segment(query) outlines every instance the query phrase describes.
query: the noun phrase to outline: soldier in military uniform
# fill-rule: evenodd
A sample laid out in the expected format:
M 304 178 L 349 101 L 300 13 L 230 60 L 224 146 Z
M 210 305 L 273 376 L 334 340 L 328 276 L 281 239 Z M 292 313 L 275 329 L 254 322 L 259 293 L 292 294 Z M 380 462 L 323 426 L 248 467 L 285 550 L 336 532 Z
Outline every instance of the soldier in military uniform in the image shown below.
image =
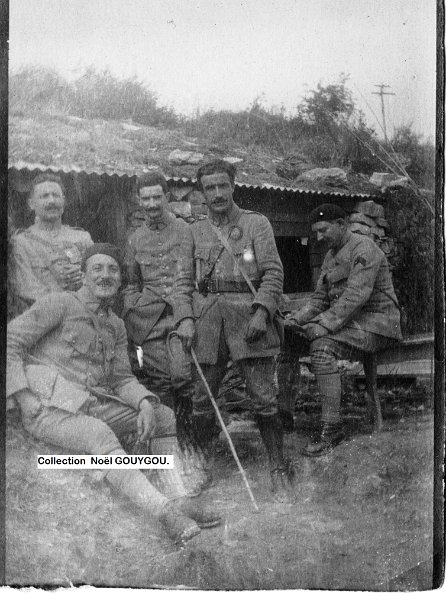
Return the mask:
M 183 219 L 177 218 L 168 210 L 168 187 L 165 177 L 160 173 L 156 172 L 145 175 L 138 180 L 137 187 L 139 203 L 145 213 L 145 221 L 129 238 L 126 253 L 128 284 L 123 293 L 123 301 L 124 307 L 122 315 L 125 322 L 130 343 L 142 349 L 142 380 L 160 397 L 162 402 L 174 410 L 177 416 L 177 428 L 180 444 L 184 449 L 190 428 L 191 399 L 192 393 L 190 358 L 184 351 L 180 340 L 175 332 L 171 294 L 174 274 L 179 255 L 180 244 L 185 230 L 188 226 Z
M 30 309 L 8 324 L 7 398 L 13 397 L 20 405 L 24 427 L 33 436 L 48 443 L 65 447 L 78 453 L 125 455 L 119 439 L 129 433 L 137 433 L 140 441 L 150 440 L 152 454 L 176 454 L 175 419 L 172 411 L 160 403 L 159 398 L 138 382 L 131 372 L 127 352 L 127 338 L 124 323 L 109 308 L 121 283 L 120 258 L 118 249 L 108 244 L 96 244 L 87 249 L 83 265 L 84 285 L 79 291 L 48 294 L 37 300 Z M 220 518 L 188 498 L 175 460 L 174 468 L 157 471 L 160 490 L 156 489 L 139 470 L 111 470 L 104 473 L 109 484 L 162 522 L 170 537 L 183 543 L 200 532 L 199 527 L 211 527 L 219 524 Z
M 26 230 L 16 233 L 11 239 L 11 250 L 13 262 L 11 270 L 11 283 L 13 290 L 17 313 L 29 307 L 39 296 L 58 291 L 77 291 L 82 285 L 81 263 L 83 255 L 86 249 L 93 244 L 90 234 L 82 229 L 70 227 L 61 223 L 65 205 L 65 195 L 62 181 L 57 175 L 50 173 L 39 174 L 33 181 L 28 202 L 30 208 L 35 214 L 35 223 Z
M 187 350 L 196 342 L 196 354 L 212 392 L 216 394 L 226 370 L 228 359 L 235 361 L 243 376 L 264 444 L 268 452 L 274 491 L 278 500 L 291 500 L 292 465 L 283 457 L 283 429 L 278 413 L 277 388 L 275 378 L 275 358 L 279 352 L 281 339 L 276 313 L 283 286 L 283 269 L 277 250 L 271 225 L 264 215 L 240 209 L 233 201 L 235 166 L 218 159 L 198 169 L 197 178 L 209 210 L 209 219 L 198 221 L 185 230 L 173 293 L 174 305 L 174 320 L 178 327 L 177 331 Z M 197 441 L 206 456 L 212 456 L 212 441 L 216 433 L 215 415 L 204 386 L 198 378 L 193 399 L 193 421 Z
M 326 453 L 345 438 L 340 419 L 341 382 L 337 364 L 338 359 L 360 360 L 365 352 L 374 352 L 401 338 L 400 313 L 386 257 L 379 247 L 368 237 L 349 232 L 344 211 L 338 205 L 324 204 L 314 209 L 310 214 L 310 222 L 318 241 L 325 241 L 329 248 L 324 260 L 316 288 L 311 298 L 304 307 L 291 313 L 288 318 L 300 325 L 311 342 L 310 349 L 312 365 L 322 397 L 322 426 L 317 439 L 309 443 L 303 452 L 308 456 L 318 456 Z

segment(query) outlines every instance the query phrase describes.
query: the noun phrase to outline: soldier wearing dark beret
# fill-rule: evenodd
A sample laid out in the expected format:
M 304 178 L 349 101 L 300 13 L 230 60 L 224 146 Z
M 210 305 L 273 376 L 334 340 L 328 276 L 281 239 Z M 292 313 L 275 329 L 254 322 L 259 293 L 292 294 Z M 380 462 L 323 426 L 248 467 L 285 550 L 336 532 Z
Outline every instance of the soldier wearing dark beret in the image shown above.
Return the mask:
M 329 248 L 322 265 L 319 279 L 310 300 L 304 307 L 291 313 L 288 318 L 302 327 L 311 343 L 310 349 L 312 365 L 322 397 L 322 421 L 319 436 L 302 451 L 308 456 L 318 456 L 324 454 L 344 439 L 340 416 L 341 382 L 337 364 L 338 359 L 360 360 L 365 352 L 374 352 L 401 338 L 400 313 L 386 257 L 379 247 L 368 237 L 348 231 L 345 213 L 341 207 L 331 204 L 323 204 L 310 212 L 310 224 L 319 241 L 325 241 Z

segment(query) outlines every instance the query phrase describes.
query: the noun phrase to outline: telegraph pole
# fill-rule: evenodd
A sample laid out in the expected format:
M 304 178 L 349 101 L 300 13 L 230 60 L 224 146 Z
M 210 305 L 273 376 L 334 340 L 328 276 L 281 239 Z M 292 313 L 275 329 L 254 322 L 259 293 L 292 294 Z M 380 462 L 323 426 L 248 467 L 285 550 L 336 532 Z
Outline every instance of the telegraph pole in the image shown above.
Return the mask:
M 384 100 L 384 96 L 387 95 L 395 95 L 395 93 L 390 92 L 386 92 L 385 93 L 384 88 L 390 88 L 390 86 L 385 84 L 381 84 L 377 85 L 375 83 L 374 87 L 380 88 L 380 92 L 372 92 L 372 94 L 381 96 L 381 103 L 383 123 L 383 126 L 385 142 L 387 143 L 388 141 L 386 129 L 385 111 Z

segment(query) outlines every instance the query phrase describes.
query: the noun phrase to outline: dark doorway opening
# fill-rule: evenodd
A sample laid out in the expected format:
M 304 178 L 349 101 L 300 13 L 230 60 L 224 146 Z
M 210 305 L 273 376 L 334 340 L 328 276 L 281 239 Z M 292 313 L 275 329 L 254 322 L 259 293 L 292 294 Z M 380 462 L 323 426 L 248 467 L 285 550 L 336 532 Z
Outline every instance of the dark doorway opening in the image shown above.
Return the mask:
M 301 238 L 291 237 L 282 237 L 276 237 L 276 242 L 279 254 L 283 264 L 284 272 L 284 293 L 288 294 L 291 293 L 312 291 L 312 283 L 309 248 L 308 245 L 303 244 Z

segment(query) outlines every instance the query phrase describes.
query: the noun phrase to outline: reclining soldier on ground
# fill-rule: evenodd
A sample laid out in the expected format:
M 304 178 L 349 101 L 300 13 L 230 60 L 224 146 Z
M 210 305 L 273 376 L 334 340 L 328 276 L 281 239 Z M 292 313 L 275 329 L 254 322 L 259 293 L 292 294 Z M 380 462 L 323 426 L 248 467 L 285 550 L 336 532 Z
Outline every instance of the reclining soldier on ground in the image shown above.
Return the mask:
M 14 397 L 20 406 L 24 428 L 35 437 L 47 443 L 65 447 L 76 453 L 126 455 L 119 438 L 136 431 L 141 441 L 149 440 L 152 454 L 178 454 L 173 411 L 160 403 L 160 399 L 138 382 L 131 372 L 127 352 L 127 338 L 124 323 L 109 308 L 121 284 L 121 261 L 118 249 L 108 244 L 95 244 L 86 251 L 83 263 L 83 287 L 77 292 L 63 292 L 50 294 L 36 301 L 32 307 L 8 324 L 7 397 Z M 220 522 L 220 517 L 207 511 L 198 502 L 187 497 L 179 472 L 179 465 L 175 462 L 174 469 L 157 470 L 158 490 L 151 484 L 143 473 L 137 470 L 110 470 L 104 474 L 109 484 L 162 523 L 171 539 L 183 543 L 201 532 L 199 528 L 217 526 Z

